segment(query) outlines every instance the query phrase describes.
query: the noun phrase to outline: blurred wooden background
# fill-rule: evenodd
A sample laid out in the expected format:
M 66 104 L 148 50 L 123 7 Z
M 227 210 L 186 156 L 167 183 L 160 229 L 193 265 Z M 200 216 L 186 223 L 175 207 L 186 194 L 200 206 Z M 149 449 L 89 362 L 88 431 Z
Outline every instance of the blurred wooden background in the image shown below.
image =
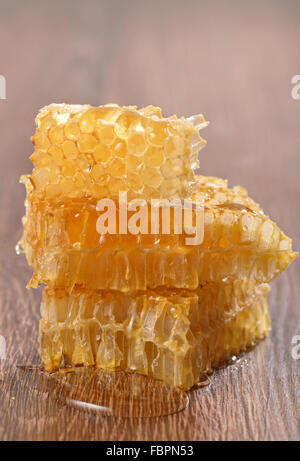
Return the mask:
M 142 106 L 147 104 L 160 105 L 165 114 L 189 115 L 201 111 L 212 122 L 204 135 L 209 144 L 201 153 L 201 173 L 228 178 L 230 185 L 242 184 L 294 241 L 295 250 L 300 248 L 299 196 L 300 192 L 300 102 L 291 98 L 291 77 L 300 73 L 300 1 L 200 1 L 186 0 L 142 1 L 128 0 L 0 1 L 0 72 L 7 80 L 7 99 L 0 101 L 0 331 L 7 343 L 7 360 L 0 360 L 0 439 L 53 440 L 244 440 L 299 439 L 299 361 L 291 357 L 292 337 L 300 332 L 299 260 L 273 283 L 270 299 L 273 330 L 269 337 L 237 365 L 218 371 L 212 378 L 212 386 L 192 392 L 190 408 L 180 414 L 156 419 L 124 421 L 120 419 L 89 415 L 61 406 L 40 389 L 38 381 L 15 367 L 17 363 L 38 363 L 37 338 L 40 292 L 26 291 L 25 284 L 31 274 L 23 256 L 15 256 L 14 246 L 20 236 L 24 189 L 18 182 L 19 174 L 30 172 L 32 146 L 29 139 L 34 129 L 34 117 L 40 107 L 52 102 L 87 103 L 97 105 L 109 102 Z

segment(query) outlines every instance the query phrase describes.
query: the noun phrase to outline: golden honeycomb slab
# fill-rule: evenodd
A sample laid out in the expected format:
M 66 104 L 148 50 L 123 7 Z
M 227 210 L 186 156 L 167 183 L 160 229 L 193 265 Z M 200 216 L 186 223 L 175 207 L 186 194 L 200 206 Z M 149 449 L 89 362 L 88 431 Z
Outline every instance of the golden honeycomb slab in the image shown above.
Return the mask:
M 95 107 L 84 105 L 53 104 L 42 109 L 36 119 L 36 131 L 32 139 L 35 149 L 31 156 L 34 166 L 31 176 L 24 177 L 23 180 L 31 183 L 33 196 L 46 199 L 106 197 L 125 190 L 132 196 L 154 197 L 187 196 L 195 189 L 196 182 L 193 170 L 198 167 L 198 151 L 206 144 L 199 134 L 199 130 L 205 127 L 207 123 L 201 114 L 187 119 L 174 117 L 162 118 L 161 109 L 151 106 L 138 110 L 134 107 L 120 107 L 116 105 L 110 105 Z
M 41 310 L 42 318 L 40 326 L 41 357 L 46 370 L 51 371 L 67 366 L 91 365 L 110 370 L 123 370 L 148 375 L 173 385 L 188 389 L 198 382 L 203 374 L 211 372 L 214 367 L 236 354 L 240 353 L 266 335 L 270 325 L 266 298 L 269 288 L 266 284 L 258 285 L 249 281 L 237 282 L 230 284 L 209 284 L 193 292 L 169 292 L 165 290 L 144 293 L 126 294 L 116 292 L 84 291 L 78 288 L 69 293 L 64 290 L 44 289 Z

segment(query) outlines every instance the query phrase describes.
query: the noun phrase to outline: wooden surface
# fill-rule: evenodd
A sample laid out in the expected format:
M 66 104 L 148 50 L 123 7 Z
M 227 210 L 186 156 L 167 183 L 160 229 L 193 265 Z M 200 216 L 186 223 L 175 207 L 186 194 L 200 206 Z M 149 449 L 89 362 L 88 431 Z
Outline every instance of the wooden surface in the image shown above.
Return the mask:
M 192 392 L 190 407 L 180 414 L 146 420 L 132 420 L 90 415 L 62 405 L 51 398 L 36 375 L 17 369 L 15 365 L 38 363 L 37 343 L 40 291 L 26 291 L 25 286 L 31 272 L 22 256 L 15 256 L 14 246 L 21 232 L 20 220 L 23 213 L 24 188 L 18 184 L 18 176 L 31 170 L 28 157 L 33 150 L 29 138 L 34 128 L 34 116 L 40 107 L 51 102 L 90 103 L 96 105 L 109 102 L 143 105 L 150 104 L 162 106 L 166 114 L 190 115 L 201 110 L 212 123 L 205 133 L 209 145 L 201 153 L 201 173 L 229 178 L 230 185 L 242 184 L 294 241 L 294 248 L 300 250 L 299 186 L 300 158 L 300 102 L 291 98 L 291 77 L 300 73 L 300 14 L 299 1 L 246 2 L 173 0 L 143 2 L 139 1 L 0 1 L 0 74 L 5 76 L 7 84 L 7 100 L 0 100 L 0 259 L 0 333 L 7 342 L 7 359 L 0 361 L 0 440 L 162 440 L 299 440 L 299 361 L 291 357 L 292 337 L 300 332 L 300 315 L 299 260 L 273 283 L 269 299 L 272 319 L 272 331 L 269 337 L 238 364 L 216 372 L 209 387 Z

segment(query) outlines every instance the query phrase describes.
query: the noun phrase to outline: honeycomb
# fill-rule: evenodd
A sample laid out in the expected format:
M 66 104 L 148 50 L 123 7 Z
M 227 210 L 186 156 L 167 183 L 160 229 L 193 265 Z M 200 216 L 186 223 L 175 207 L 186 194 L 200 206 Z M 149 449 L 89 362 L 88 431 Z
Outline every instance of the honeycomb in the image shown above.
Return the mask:
M 35 149 L 31 157 L 34 167 L 31 176 L 24 177 L 23 181 L 30 181 L 33 187 L 32 194 L 39 199 L 90 198 L 99 198 L 112 196 L 118 192 L 126 190 L 130 196 L 156 197 L 187 196 L 195 189 L 196 182 L 193 170 L 198 167 L 198 152 L 206 144 L 199 134 L 199 130 L 205 127 L 207 123 L 201 114 L 187 119 L 175 117 L 163 118 L 160 109 L 152 106 L 138 110 L 134 107 L 121 107 L 114 105 L 95 107 L 84 105 L 51 104 L 41 110 L 36 119 L 36 131 L 32 139 Z
M 163 117 L 159 108 L 151 106 L 137 110 L 135 106 L 122 107 L 112 104 L 98 107 L 61 104 L 53 104 L 42 109 L 36 119 L 36 130 L 33 137 L 34 151 L 31 157 L 34 167 L 31 175 L 22 175 L 21 180 L 26 187 L 25 214 L 23 218 L 23 235 L 17 248 L 23 250 L 34 273 L 27 287 L 45 284 L 42 297 L 40 328 L 40 356 L 45 369 L 50 372 L 64 367 L 86 366 L 140 373 L 188 390 L 214 368 L 254 344 L 266 335 L 270 326 L 267 302 L 268 284 L 298 256 L 292 250 L 291 241 L 248 195 L 246 190 L 239 186 L 230 189 L 225 179 L 196 175 L 195 170 L 198 166 L 198 151 L 206 144 L 198 132 L 208 124 L 201 114 L 187 118 Z M 128 201 L 134 198 L 143 199 L 147 207 L 153 198 L 158 200 L 158 218 L 164 217 L 166 199 L 177 200 L 176 205 L 170 208 L 170 232 L 164 232 L 162 220 L 153 233 L 151 209 L 146 210 L 146 232 L 124 233 L 118 219 L 122 212 L 118 200 L 120 192 L 126 193 Z M 99 201 L 110 197 L 115 207 L 116 234 L 98 232 Z M 203 237 L 194 245 L 187 238 L 196 223 Z M 134 216 L 128 207 L 128 220 Z M 184 214 L 188 207 L 192 216 Z M 190 206 L 182 202 L 189 198 Z
M 217 178 L 198 177 L 198 193 L 193 195 L 194 200 L 201 199 L 204 209 L 203 216 L 204 238 L 200 245 L 186 245 L 186 234 L 163 234 L 161 229 L 157 234 L 111 234 L 100 235 L 96 231 L 98 217 L 97 200 L 82 201 L 70 200 L 59 206 L 54 203 L 28 198 L 26 202 L 27 213 L 23 221 L 24 233 L 21 242 L 29 263 L 35 270 L 29 286 L 36 286 L 39 282 L 69 289 L 77 284 L 94 289 L 114 289 L 124 291 L 152 289 L 161 286 L 194 289 L 200 284 L 209 281 L 220 281 L 225 278 L 254 280 L 260 283 L 271 281 L 290 264 L 297 255 L 291 248 L 291 241 L 262 211 L 242 188 L 228 189 L 225 182 Z M 171 224 L 175 221 L 174 212 L 171 216 Z M 182 228 L 184 229 L 184 214 L 182 214 Z M 116 202 L 117 218 L 118 223 L 118 206 Z
M 70 294 L 63 289 L 44 288 L 41 309 L 40 333 L 41 357 L 46 370 L 53 371 L 64 366 L 91 365 L 110 370 L 123 370 L 148 375 L 184 389 L 190 388 L 215 367 L 236 354 L 240 353 L 266 335 L 270 325 L 266 298 L 269 288 L 267 284 L 258 285 L 248 281 L 236 281 L 232 283 L 208 284 L 193 291 L 183 291 L 171 292 L 164 289 L 152 292 L 127 294 L 110 291 L 86 291 L 76 288 Z
M 27 288 L 35 288 L 40 284 L 66 288 L 70 291 L 76 284 L 91 289 L 113 289 L 126 292 L 130 291 L 152 289 L 162 286 L 178 288 L 194 289 L 204 281 L 246 280 L 244 279 L 254 280 L 260 283 L 270 281 L 287 268 L 294 258 L 289 254 L 283 253 L 280 258 L 271 253 L 266 253 L 263 257 L 255 251 L 242 249 L 238 252 L 231 251 L 218 253 L 213 255 L 209 252 L 197 251 L 163 251 L 155 250 L 147 251 L 142 249 L 127 252 L 115 250 L 101 251 L 97 250 L 83 252 L 76 250 L 65 252 L 55 250 L 43 257 L 43 250 L 39 251 L 37 265 L 32 260 L 32 255 L 28 254 L 28 260 L 34 268 L 34 273 L 28 284 Z

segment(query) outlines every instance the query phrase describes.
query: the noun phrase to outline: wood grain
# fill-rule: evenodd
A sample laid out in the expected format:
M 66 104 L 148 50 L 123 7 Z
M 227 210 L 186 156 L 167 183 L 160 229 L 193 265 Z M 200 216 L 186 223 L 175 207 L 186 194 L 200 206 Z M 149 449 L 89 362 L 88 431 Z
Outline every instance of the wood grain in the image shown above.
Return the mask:
M 29 138 L 33 131 L 35 114 L 40 107 L 51 102 L 90 103 L 95 105 L 112 101 L 120 104 L 161 105 L 166 114 L 176 113 L 186 115 L 201 111 L 213 122 L 205 134 L 209 144 L 201 154 L 202 173 L 228 178 L 231 185 L 242 184 L 294 241 L 295 250 L 300 248 L 299 196 L 300 146 L 299 136 L 300 102 L 291 98 L 291 77 L 300 73 L 300 2 L 269 1 L 259 2 L 167 0 L 163 2 L 115 1 L 6 1 L 0 0 L 0 72 L 7 80 L 7 100 L 0 100 L 0 214 L 0 332 L 7 342 L 7 360 L 0 360 L 0 440 L 299 440 L 299 361 L 291 359 L 292 337 L 300 332 L 300 315 L 299 260 L 273 283 L 269 299 L 273 326 L 270 336 L 237 364 L 216 372 L 209 387 L 193 391 L 189 408 L 181 413 L 160 418 L 123 420 L 100 415 L 94 416 L 66 406 L 51 398 L 37 374 L 28 373 L 16 368 L 16 364 L 38 363 L 37 338 L 40 292 L 24 289 L 30 273 L 23 256 L 15 256 L 14 246 L 21 232 L 24 191 L 18 184 L 19 175 L 30 171 L 29 157 L 32 148 Z

